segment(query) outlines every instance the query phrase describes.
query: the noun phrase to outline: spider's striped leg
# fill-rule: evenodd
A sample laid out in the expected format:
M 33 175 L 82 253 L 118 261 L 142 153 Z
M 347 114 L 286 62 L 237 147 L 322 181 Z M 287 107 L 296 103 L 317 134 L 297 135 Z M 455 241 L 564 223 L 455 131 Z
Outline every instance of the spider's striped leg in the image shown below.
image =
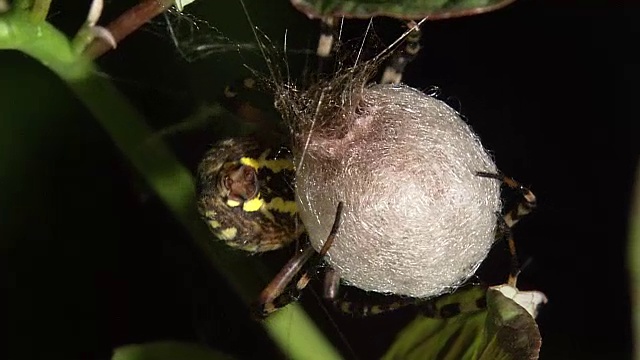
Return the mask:
M 321 74 L 332 72 L 334 64 L 335 47 L 335 38 L 334 34 L 335 28 L 335 23 L 337 22 L 337 18 L 331 17 L 321 17 L 320 32 L 316 53 L 318 64 L 318 72 Z
M 290 259 L 287 263 L 261 293 L 254 308 L 255 317 L 262 318 L 298 299 L 302 290 L 307 286 L 311 278 L 311 274 L 315 271 L 334 242 L 340 223 L 343 208 L 343 204 L 341 201 L 338 205 L 334 222 L 330 232 L 320 252 L 315 252 L 314 248 L 308 243 L 303 250 Z M 294 284 L 293 281 L 298 275 L 298 279 Z M 300 272 L 303 268 L 307 268 L 304 272 Z
M 406 25 L 411 31 L 407 36 L 402 50 L 396 52 L 390 60 L 385 69 L 380 82 L 382 84 L 398 84 L 401 82 L 403 73 L 408 63 L 412 61 L 417 55 L 421 47 L 420 46 L 421 32 L 419 27 L 413 20 Z
M 396 310 L 410 305 L 414 305 L 420 302 L 420 299 L 407 297 L 406 298 L 394 297 L 389 297 L 375 301 L 352 301 L 344 298 L 339 295 L 339 277 L 333 270 L 329 270 L 326 275 L 325 281 L 324 296 L 326 300 L 330 301 L 337 310 L 355 317 L 363 317 L 376 315 Z
M 324 17 L 320 19 L 321 23 L 320 28 L 320 35 L 316 52 L 316 55 L 320 58 L 325 58 L 330 57 L 333 50 L 334 37 L 333 33 L 335 24 L 335 17 Z
M 515 287 L 520 270 L 515 243 L 511 230 L 519 220 L 534 210 L 537 204 L 535 195 L 527 188 L 515 180 L 502 174 L 498 174 L 482 172 L 477 172 L 476 176 L 491 178 L 499 180 L 504 184 L 511 188 L 520 192 L 523 199 L 517 205 L 502 216 L 501 226 L 499 230 L 503 238 L 507 239 L 509 249 L 511 258 L 511 270 L 508 281 L 508 284 Z
M 461 313 L 471 312 L 482 309 L 486 306 L 484 291 L 462 289 L 458 289 L 455 293 L 435 298 L 427 299 L 428 300 L 410 297 L 384 296 L 375 301 L 350 301 L 339 297 L 339 277 L 333 269 L 327 272 L 325 278 L 324 297 L 332 303 L 337 310 L 355 317 L 361 317 L 372 316 L 394 311 L 407 306 L 417 306 L 423 315 L 434 318 L 447 318 L 455 316 Z M 480 288 L 477 286 L 469 286 L 469 288 Z
M 323 295 L 324 299 L 330 302 L 335 308 L 344 313 L 357 317 L 362 317 L 376 315 L 385 312 L 392 311 L 404 306 L 414 304 L 416 300 L 412 298 L 400 299 L 393 301 L 377 302 L 375 303 L 363 301 L 352 301 L 346 300 L 340 292 L 340 275 L 338 271 L 330 267 L 325 274 L 323 290 Z
M 371 316 L 385 313 L 409 306 L 416 306 L 423 315 L 432 318 L 450 318 L 458 315 L 462 313 L 468 313 L 481 310 L 486 307 L 486 286 L 470 285 L 456 290 L 455 292 L 434 298 L 426 299 L 407 297 L 386 296 L 375 303 L 369 302 L 360 302 L 348 301 L 344 299 L 337 298 L 337 286 L 330 284 L 335 277 L 328 274 L 332 280 L 328 280 L 325 284 L 325 297 L 332 293 L 335 297 L 330 299 L 335 307 L 342 312 L 357 317 Z
M 316 253 L 311 245 L 307 244 L 303 250 L 290 259 L 269 284 L 264 288 L 252 310 L 256 318 L 263 318 L 282 307 L 283 307 L 296 300 L 299 296 L 299 294 L 302 289 L 298 288 L 298 281 L 293 289 L 291 286 L 292 280 L 297 276 L 302 269 Z

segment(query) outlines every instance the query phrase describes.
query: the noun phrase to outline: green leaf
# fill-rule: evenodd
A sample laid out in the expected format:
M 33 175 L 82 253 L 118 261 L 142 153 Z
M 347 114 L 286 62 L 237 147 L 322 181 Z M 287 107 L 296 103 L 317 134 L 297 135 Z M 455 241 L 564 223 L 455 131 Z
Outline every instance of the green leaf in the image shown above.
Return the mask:
M 457 359 L 507 360 L 537 359 L 541 343 L 541 337 L 531 312 L 535 313 L 535 308 L 546 300 L 543 294 L 538 292 L 520 292 L 511 287 L 502 286 L 489 288 L 486 292 L 487 308 L 480 310 L 464 312 L 452 318 L 437 319 L 420 315 L 401 332 L 383 359 Z M 475 303 L 485 289 L 475 286 L 444 297 L 439 302 Z
M 112 360 L 170 360 L 179 359 L 202 360 L 230 360 L 234 358 L 232 357 L 197 344 L 182 342 L 168 341 L 158 342 L 139 344 L 125 345 L 114 350 Z
M 402 19 L 420 19 L 426 17 L 430 20 L 467 16 L 488 12 L 501 8 L 516 0 L 369 0 L 365 1 L 357 0 L 346 1 L 340 0 L 291 0 L 292 4 L 300 11 L 312 18 L 326 17 L 327 16 L 353 18 L 369 18 L 375 16 L 387 16 Z

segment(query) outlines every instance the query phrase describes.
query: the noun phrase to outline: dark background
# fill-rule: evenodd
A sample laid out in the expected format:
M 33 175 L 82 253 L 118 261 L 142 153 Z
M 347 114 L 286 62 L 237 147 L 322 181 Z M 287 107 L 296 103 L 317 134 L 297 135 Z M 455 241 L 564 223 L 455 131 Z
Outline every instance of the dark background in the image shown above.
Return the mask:
M 550 301 L 538 318 L 543 340 L 541 359 L 624 359 L 632 357 L 628 283 L 625 269 L 627 224 L 634 168 L 638 157 L 636 100 L 640 69 L 637 52 L 639 5 L 599 1 L 542 1 L 520 0 L 503 10 L 480 16 L 428 23 L 423 27 L 422 52 L 406 71 L 405 82 L 419 89 L 439 88 L 441 97 L 462 113 L 494 155 L 500 170 L 531 186 L 539 200 L 539 208 L 515 230 L 521 258 L 531 260 L 520 277 L 520 288 L 545 291 Z M 244 307 L 137 176 L 93 118 L 54 75 L 21 53 L 1 52 L 0 57 L 0 185 L 0 243 L 6 271 L 1 274 L 6 296 L 7 358 L 109 358 L 112 348 L 123 344 L 168 339 L 199 341 L 242 358 L 281 357 L 258 325 L 249 320 Z M 187 59 L 177 51 L 166 30 L 165 19 L 159 18 L 98 61 L 104 70 L 159 131 L 189 116 L 202 101 L 213 101 L 224 84 L 245 75 L 243 62 L 260 69 L 260 60 L 248 51 L 238 53 L 227 48 L 196 61 L 194 51 Z M 347 357 L 372 358 L 380 355 L 393 337 L 393 330 L 410 315 L 401 313 L 377 319 L 350 319 L 334 314 L 337 327 L 320 320 Z M 189 43 L 217 42 L 213 26 L 235 43 L 252 42 L 246 20 L 237 3 L 213 11 L 214 3 L 187 9 L 208 22 L 192 35 L 181 30 L 177 37 L 181 50 L 194 50 Z M 291 50 L 314 47 L 317 25 L 293 11 L 284 0 L 266 10 L 249 2 L 252 20 L 278 43 L 288 27 Z M 234 126 L 214 119 L 211 125 L 194 133 L 172 133 L 167 139 L 192 169 L 207 145 Z M 50 21 L 71 33 L 81 24 L 86 7 L 56 3 Z M 396 21 L 376 22 L 376 35 L 382 45 L 390 43 L 402 32 Z M 115 17 L 127 5 L 107 1 L 103 23 Z M 348 33 L 361 34 L 366 22 L 352 21 Z M 313 296 L 305 296 L 305 304 L 314 312 L 320 306 Z M 284 254 L 255 257 L 276 262 L 288 257 Z M 170 22 L 179 27 L 180 17 L 169 16 Z

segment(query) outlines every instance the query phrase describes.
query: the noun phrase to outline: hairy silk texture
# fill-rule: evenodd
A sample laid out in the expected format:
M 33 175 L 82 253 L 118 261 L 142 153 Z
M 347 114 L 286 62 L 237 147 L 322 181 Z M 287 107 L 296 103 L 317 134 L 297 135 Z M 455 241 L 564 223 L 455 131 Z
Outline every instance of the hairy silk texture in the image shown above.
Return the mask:
M 296 168 L 296 199 L 299 213 L 315 249 L 319 250 L 329 233 L 339 200 L 345 203 L 339 231 L 326 259 L 339 273 L 345 283 L 365 290 L 418 297 L 431 297 L 450 291 L 471 276 L 488 253 L 494 241 L 497 218 L 502 206 L 500 198 L 500 184 L 497 180 L 475 176 L 476 171 L 497 173 L 495 164 L 474 133 L 455 111 L 443 102 L 408 86 L 386 85 L 370 85 L 341 95 L 340 101 L 316 96 L 318 106 L 338 104 L 339 111 L 313 116 L 314 106 L 307 106 L 307 116 L 300 116 L 300 109 L 287 109 L 296 114 L 294 152 Z

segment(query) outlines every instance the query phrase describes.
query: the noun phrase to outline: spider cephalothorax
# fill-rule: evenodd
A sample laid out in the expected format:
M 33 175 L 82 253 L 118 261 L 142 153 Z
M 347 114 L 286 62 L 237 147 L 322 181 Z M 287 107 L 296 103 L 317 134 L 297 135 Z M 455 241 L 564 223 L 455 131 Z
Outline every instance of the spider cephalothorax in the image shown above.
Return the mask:
M 252 252 L 261 252 L 277 249 L 288 244 L 299 237 L 304 230 L 297 220 L 292 184 L 294 175 L 289 151 L 274 151 L 264 148 L 254 139 L 228 139 L 215 144 L 205 156 L 198 169 L 198 207 L 212 232 L 219 238 L 231 246 Z

